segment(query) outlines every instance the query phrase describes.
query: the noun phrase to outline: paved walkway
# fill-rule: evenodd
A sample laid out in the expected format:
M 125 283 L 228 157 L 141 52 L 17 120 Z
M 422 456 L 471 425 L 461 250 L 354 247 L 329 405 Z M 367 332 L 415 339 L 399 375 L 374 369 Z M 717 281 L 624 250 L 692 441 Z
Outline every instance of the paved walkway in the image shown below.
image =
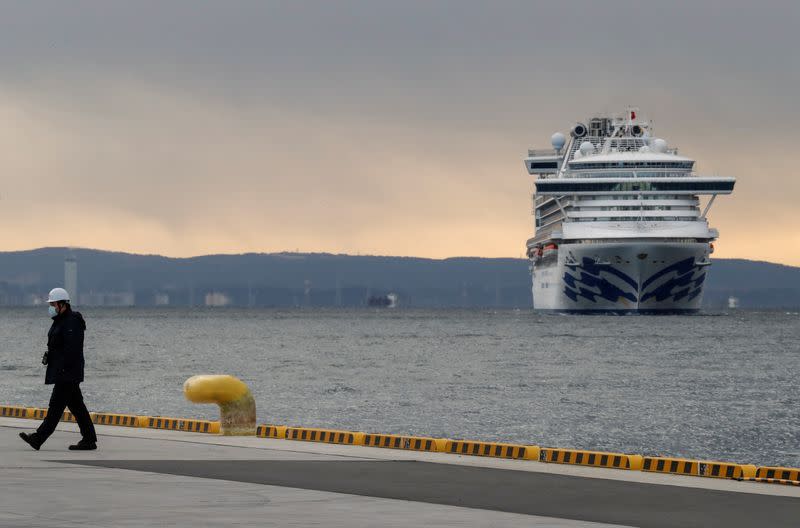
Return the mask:
M 800 489 L 793 487 L 506 460 L 252 438 L 231 438 L 167 431 L 98 426 L 100 449 L 95 452 L 70 452 L 65 449 L 78 438 L 74 424 L 61 424 L 57 433 L 37 453 L 16 437 L 19 431 L 33 429 L 39 422 L 0 417 L 0 526 L 215 526 L 235 524 L 239 526 L 491 526 L 578 527 L 623 526 L 659 527 L 754 526 L 768 520 L 769 526 L 796 526 L 800 511 Z

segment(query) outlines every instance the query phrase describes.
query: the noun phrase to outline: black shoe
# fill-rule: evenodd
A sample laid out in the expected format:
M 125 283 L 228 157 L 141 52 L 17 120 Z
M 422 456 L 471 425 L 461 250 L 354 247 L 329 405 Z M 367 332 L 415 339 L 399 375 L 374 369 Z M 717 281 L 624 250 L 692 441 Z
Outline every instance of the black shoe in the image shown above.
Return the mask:
M 96 442 L 90 441 L 80 440 L 77 444 L 69 446 L 69 450 L 96 450 L 97 448 Z
M 39 442 L 37 438 L 35 433 L 31 434 L 22 432 L 18 435 L 34 449 L 38 451 L 41 446 L 41 442 Z

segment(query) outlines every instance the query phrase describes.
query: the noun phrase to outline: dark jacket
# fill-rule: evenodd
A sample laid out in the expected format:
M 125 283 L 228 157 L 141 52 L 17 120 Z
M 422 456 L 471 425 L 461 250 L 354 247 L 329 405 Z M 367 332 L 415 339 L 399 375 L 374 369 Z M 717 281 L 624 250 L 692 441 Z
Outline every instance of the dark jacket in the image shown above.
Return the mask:
M 69 310 L 54 317 L 52 325 L 48 333 L 48 345 L 47 366 L 45 384 L 64 383 L 81 383 L 84 379 L 84 359 L 83 350 L 84 334 L 86 327 L 85 321 L 80 313 Z

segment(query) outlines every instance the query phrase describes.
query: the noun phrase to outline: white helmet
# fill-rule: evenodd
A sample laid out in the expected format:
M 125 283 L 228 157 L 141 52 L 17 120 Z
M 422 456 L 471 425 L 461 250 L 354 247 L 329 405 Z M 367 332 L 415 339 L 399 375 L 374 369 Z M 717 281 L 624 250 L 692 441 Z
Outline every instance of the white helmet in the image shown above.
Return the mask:
M 62 288 L 53 288 L 49 293 L 48 299 L 47 303 L 53 302 L 66 301 L 70 300 L 68 292 Z

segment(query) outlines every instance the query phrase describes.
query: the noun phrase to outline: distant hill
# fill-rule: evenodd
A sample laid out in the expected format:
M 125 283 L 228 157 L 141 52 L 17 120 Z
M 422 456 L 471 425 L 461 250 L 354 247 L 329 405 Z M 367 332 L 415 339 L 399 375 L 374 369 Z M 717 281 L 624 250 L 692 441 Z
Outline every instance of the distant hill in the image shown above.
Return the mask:
M 368 297 L 397 292 L 401 306 L 434 307 L 525 307 L 531 306 L 528 261 L 521 259 L 453 258 L 440 260 L 419 258 L 286 253 L 270 254 L 214 255 L 182 259 L 81 249 L 45 248 L 29 251 L 0 253 L 0 305 L 28 305 L 54 285 L 64 284 L 64 257 L 71 255 L 78 259 L 81 300 L 83 304 L 132 304 L 147 306 L 159 303 L 182 306 L 210 303 L 246 306 L 363 306 Z M 709 275 L 704 303 L 707 308 L 726 306 L 729 295 L 738 297 L 742 308 L 800 308 L 800 268 L 738 259 L 715 259 Z

